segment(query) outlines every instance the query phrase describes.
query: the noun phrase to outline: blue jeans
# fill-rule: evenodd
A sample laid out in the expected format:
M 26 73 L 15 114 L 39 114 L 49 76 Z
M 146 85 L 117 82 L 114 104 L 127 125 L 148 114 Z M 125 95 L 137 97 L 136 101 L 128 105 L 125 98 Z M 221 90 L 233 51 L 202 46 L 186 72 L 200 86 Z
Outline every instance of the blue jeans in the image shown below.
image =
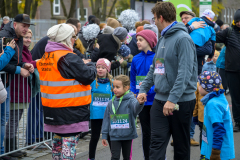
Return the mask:
M 194 135 L 195 131 L 195 124 L 193 123 L 193 119 L 191 120 L 190 131 L 190 139 L 192 139 Z
M 1 143 L 1 154 L 4 154 L 4 150 L 3 141 L 4 143 L 5 130 L 6 122 L 8 121 L 9 117 L 10 101 L 10 97 L 9 93 L 10 95 L 9 87 L 6 88 L 7 94 L 7 98 L 5 102 L 1 104 L 1 138 L 0 136 L 1 140 L 0 139 Z
M 35 96 L 37 97 L 33 97 L 31 102 L 29 105 L 28 112 L 28 116 L 26 132 L 26 136 L 27 144 L 31 144 L 35 142 L 35 138 L 37 139 L 43 138 L 44 131 L 43 130 L 43 108 L 41 100 L 40 92 Z M 40 140 L 37 140 L 37 141 L 38 142 Z

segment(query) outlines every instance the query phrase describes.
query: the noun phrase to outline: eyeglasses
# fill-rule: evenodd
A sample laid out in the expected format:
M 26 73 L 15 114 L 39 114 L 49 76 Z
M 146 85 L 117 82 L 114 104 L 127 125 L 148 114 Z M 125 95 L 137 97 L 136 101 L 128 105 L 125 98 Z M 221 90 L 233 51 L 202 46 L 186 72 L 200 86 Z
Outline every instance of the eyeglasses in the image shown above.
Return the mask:
M 78 36 L 77 37 L 76 35 L 71 37 L 76 40 L 78 39 Z

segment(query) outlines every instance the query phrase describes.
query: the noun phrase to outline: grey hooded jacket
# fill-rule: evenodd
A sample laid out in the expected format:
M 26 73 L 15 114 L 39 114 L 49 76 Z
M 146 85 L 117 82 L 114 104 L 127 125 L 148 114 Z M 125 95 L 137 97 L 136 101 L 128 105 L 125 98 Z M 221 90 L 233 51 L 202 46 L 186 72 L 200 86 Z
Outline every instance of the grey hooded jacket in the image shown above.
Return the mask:
M 125 95 L 124 96 L 120 105 L 119 108 L 118 108 L 120 98 L 115 98 L 113 103 L 116 111 L 116 114 L 129 114 L 129 128 L 127 129 L 111 129 L 110 119 L 110 115 L 113 114 L 114 114 L 112 110 L 112 101 L 109 101 L 107 108 L 106 108 L 103 120 L 102 127 L 102 139 L 107 139 L 108 135 L 110 136 L 110 140 L 112 141 L 125 140 L 130 140 L 134 139 L 138 137 L 136 130 L 135 123 L 136 116 L 140 113 L 144 106 L 144 104 L 140 105 L 132 92 L 131 92 Z
M 184 24 L 180 22 L 175 25 L 166 32 L 165 35 L 160 38 L 157 44 L 156 49 L 156 53 L 154 58 L 153 63 L 147 75 L 140 88 L 139 93 L 147 93 L 152 86 L 155 85 L 155 93 L 156 91 L 155 99 L 162 101 L 169 101 L 173 103 L 189 101 L 195 99 L 195 92 L 197 88 L 197 58 L 195 45 L 188 33 L 188 32 Z M 165 74 L 163 75 L 158 74 L 154 74 L 156 58 L 164 58 Z

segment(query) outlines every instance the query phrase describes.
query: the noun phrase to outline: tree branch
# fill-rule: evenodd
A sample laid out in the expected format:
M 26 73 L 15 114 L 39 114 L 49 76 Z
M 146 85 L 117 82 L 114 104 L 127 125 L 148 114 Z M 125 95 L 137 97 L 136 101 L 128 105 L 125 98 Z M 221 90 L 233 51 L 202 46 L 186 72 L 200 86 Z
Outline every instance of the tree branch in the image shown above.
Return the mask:
M 71 0 L 71 4 L 68 16 L 67 18 L 69 18 L 73 17 L 73 13 L 74 14 L 76 10 L 75 11 L 76 0 Z
M 65 17 L 68 17 L 65 5 L 63 1 L 64 0 L 60 0 L 60 1 L 64 14 Z
M 114 0 L 108 15 L 108 17 L 110 17 L 114 8 L 117 1 L 118 0 Z

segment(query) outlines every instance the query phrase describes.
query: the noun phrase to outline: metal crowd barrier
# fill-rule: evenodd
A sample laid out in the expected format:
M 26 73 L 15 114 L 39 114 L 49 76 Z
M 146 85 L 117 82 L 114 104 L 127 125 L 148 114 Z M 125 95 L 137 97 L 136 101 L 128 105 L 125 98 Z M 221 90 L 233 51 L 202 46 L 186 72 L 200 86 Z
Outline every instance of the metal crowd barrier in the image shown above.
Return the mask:
M 3 152 L 3 148 L 1 147 L 2 153 L 1 151 L 0 157 L 12 153 L 22 150 L 29 149 L 33 150 L 43 145 L 47 148 L 51 150 L 50 146 L 52 139 L 52 133 L 44 132 L 44 125 L 43 110 L 41 102 L 41 98 L 39 93 L 34 98 L 32 88 L 32 82 L 31 84 L 29 78 L 23 78 L 18 75 L 11 75 L 4 72 L 0 72 L 0 73 L 4 86 L 8 93 L 8 97 L 5 102 L 1 104 L 1 108 L 0 113 L 1 121 L 0 134 L 1 132 L 0 141 L 2 146 L 4 146 L 4 154 Z M 30 103 L 29 103 L 25 97 L 30 97 Z M 23 92 L 20 94 L 20 88 L 23 88 Z M 32 91 L 29 93 L 29 89 Z M 23 101 L 20 101 L 22 97 Z

